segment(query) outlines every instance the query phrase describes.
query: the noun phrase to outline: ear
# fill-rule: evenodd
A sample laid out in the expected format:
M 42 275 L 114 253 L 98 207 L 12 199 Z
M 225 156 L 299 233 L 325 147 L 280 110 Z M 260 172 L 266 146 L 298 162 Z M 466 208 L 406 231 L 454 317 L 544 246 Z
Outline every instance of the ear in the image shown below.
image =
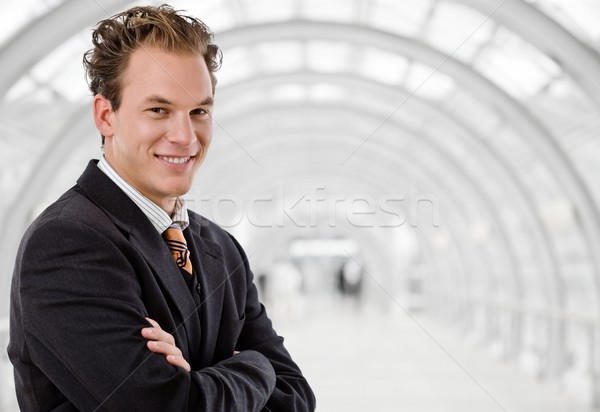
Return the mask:
M 111 102 L 102 95 L 100 94 L 95 94 L 93 101 L 93 113 L 95 125 L 101 134 L 106 137 L 112 137 L 115 133 L 114 119 L 112 115 L 114 113 Z

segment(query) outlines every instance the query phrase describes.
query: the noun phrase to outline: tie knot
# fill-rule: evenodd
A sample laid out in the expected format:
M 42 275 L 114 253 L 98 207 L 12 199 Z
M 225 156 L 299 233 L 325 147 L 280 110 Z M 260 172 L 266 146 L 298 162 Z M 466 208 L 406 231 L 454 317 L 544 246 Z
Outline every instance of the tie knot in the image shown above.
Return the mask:
M 187 243 L 181 229 L 177 225 L 173 225 L 163 232 L 163 237 L 169 248 L 172 256 L 178 266 L 184 269 L 190 274 L 193 274 L 189 251 L 187 247 Z
M 163 233 L 163 237 L 167 242 L 167 243 L 172 241 L 175 242 L 184 243 L 182 244 L 187 245 L 185 238 L 182 231 L 178 226 L 173 225 L 166 229 Z

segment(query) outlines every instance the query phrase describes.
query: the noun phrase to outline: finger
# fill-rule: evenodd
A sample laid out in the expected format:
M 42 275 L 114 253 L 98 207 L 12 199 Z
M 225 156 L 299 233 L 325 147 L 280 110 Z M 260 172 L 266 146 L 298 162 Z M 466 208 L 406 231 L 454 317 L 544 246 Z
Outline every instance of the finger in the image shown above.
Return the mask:
M 142 336 L 147 339 L 156 339 L 157 335 L 158 336 L 156 332 L 155 333 L 155 328 L 151 327 L 149 328 L 143 328 L 141 331 Z
M 156 340 L 167 343 L 167 344 L 175 346 L 175 342 L 174 337 L 170 334 L 162 330 L 156 330 L 155 328 L 155 331 L 157 338 Z
M 166 332 L 159 328 L 153 327 L 151 328 L 143 328 L 141 332 L 143 337 L 147 339 L 164 342 L 171 345 L 175 345 L 175 340 L 173 336 L 167 332 Z
M 177 356 L 181 356 L 182 354 L 181 350 L 175 346 L 163 342 L 155 341 L 148 341 L 147 346 L 152 352 L 168 356 L 168 355 Z
M 148 317 L 145 317 L 146 320 L 155 327 L 159 329 L 161 329 L 160 325 L 154 320 Z
M 181 351 L 177 347 L 160 342 L 154 341 L 149 341 L 147 344 L 149 349 L 153 352 L 160 354 L 165 355 L 168 363 L 174 366 L 182 368 L 187 371 L 191 371 L 191 368 L 189 364 L 182 355 Z
M 188 362 L 182 356 L 168 355 L 166 358 L 168 363 L 174 366 L 182 368 L 190 373 L 191 369 L 191 368 Z

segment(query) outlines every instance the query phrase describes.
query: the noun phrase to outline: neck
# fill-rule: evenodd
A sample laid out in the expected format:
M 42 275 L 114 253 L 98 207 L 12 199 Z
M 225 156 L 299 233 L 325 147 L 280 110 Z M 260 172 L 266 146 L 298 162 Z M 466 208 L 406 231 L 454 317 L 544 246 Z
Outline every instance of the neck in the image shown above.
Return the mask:
M 156 204 L 162 209 L 170 216 L 172 216 L 175 210 L 176 203 L 178 198 L 176 197 L 167 197 L 162 199 L 158 204 L 155 199 L 149 199 L 152 201 Z

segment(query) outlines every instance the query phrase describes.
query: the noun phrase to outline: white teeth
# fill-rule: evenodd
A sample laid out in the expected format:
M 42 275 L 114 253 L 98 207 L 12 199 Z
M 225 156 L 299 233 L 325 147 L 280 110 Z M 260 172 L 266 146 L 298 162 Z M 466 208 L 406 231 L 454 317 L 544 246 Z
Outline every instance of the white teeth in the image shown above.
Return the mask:
M 190 158 L 191 157 L 167 157 L 161 156 L 160 158 L 170 163 L 177 164 L 182 164 L 187 162 Z

